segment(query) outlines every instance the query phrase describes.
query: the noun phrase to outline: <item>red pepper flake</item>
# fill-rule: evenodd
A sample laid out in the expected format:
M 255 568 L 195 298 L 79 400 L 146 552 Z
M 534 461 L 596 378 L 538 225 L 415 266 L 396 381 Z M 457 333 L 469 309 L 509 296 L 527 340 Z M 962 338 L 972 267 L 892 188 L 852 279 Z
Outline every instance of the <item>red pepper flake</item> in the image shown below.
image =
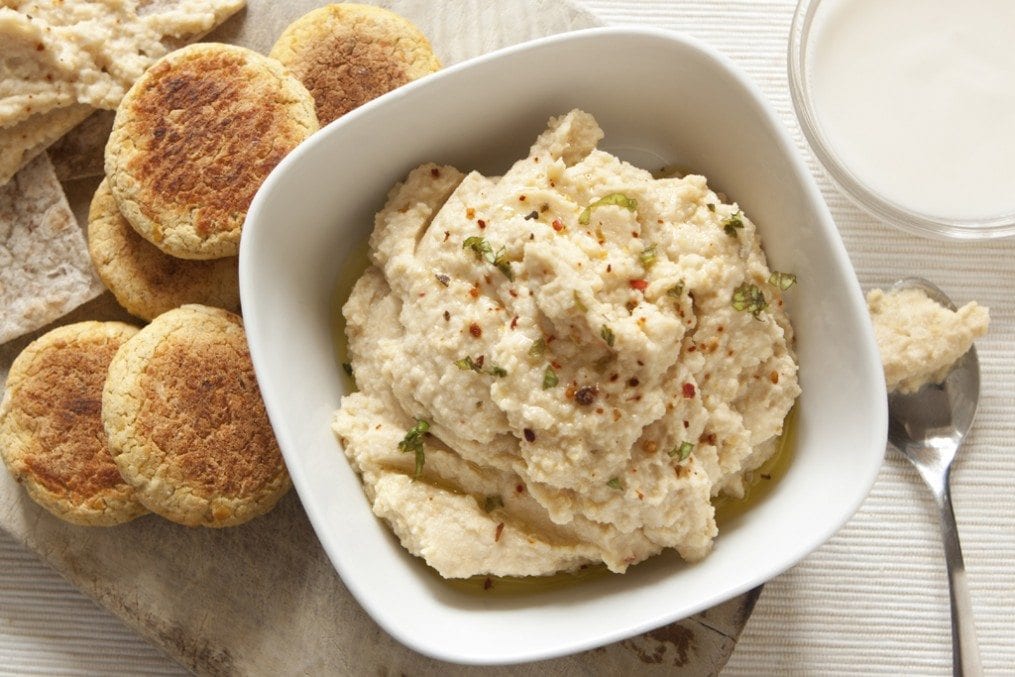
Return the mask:
M 519 320 L 519 316 L 514 316 L 511 321 L 510 326 L 512 330 L 516 328 Z
M 687 352 L 695 352 L 697 349 L 698 348 L 694 345 L 690 345 L 687 349 Z
M 643 291 L 647 288 L 648 284 L 646 280 L 642 279 L 633 279 L 629 281 L 630 287 L 639 291 Z
M 469 332 L 472 337 L 476 338 L 480 338 L 482 335 L 482 330 L 480 326 L 476 323 L 471 323 L 469 326 Z
M 519 494 L 524 492 L 524 485 L 520 484 L 517 484 L 515 488 L 516 493 L 520 493 Z
M 470 289 L 469 294 L 473 299 L 477 298 L 480 294 L 480 290 L 478 286 L 479 285 L 475 285 Z
M 495 532 L 495 542 L 498 542 L 500 540 L 505 524 L 502 522 L 497 525 Z
M 774 371 L 772 371 L 769 376 L 769 379 L 772 384 L 777 384 L 779 381 L 779 376 L 778 372 Z
M 706 434 L 702 434 L 699 438 L 699 442 L 703 442 L 714 446 L 716 442 L 716 437 L 715 433 L 708 433 Z
M 467 219 L 472 220 L 475 216 L 475 209 L 470 207 L 466 209 L 466 215 Z
M 486 224 L 485 220 L 481 219 L 477 219 L 477 224 L 480 229 L 485 229 L 487 224 Z
M 574 397 L 576 389 L 574 385 L 569 385 L 566 389 L 564 394 L 566 399 L 571 399 Z
M 492 588 L 493 587 L 493 583 L 492 579 L 488 576 L 489 577 L 486 577 L 484 581 L 483 588 L 484 590 L 488 590 Z
M 715 328 L 718 333 L 722 333 L 724 331 L 724 327 L 723 325 L 719 325 Z
M 612 272 L 612 264 L 608 264 L 606 270 L 607 274 L 608 273 Z
M 558 233 L 564 229 L 564 225 L 560 219 L 554 219 L 551 224 L 552 228 Z
M 609 377 L 610 382 L 614 382 L 619 379 L 619 374 L 615 373 Z
M 686 429 L 690 428 L 689 427 L 689 421 L 685 420 L 683 420 L 683 427 Z
M 524 436 L 526 441 L 530 443 L 534 442 L 536 438 L 534 431 L 526 427 L 523 431 Z
M 694 397 L 696 392 L 694 384 L 690 383 L 684 383 L 682 386 L 682 391 L 683 397 L 689 399 Z
M 436 178 L 440 176 L 440 172 L 439 168 L 433 167 L 435 168 L 431 168 L 430 173 L 432 177 Z
M 508 292 L 513 298 L 517 298 L 518 296 L 518 292 L 513 288 L 509 288 Z
M 628 386 L 633 387 L 637 387 L 640 383 L 640 382 L 636 377 L 632 377 L 627 382 Z
M 485 355 L 481 355 L 475 360 L 474 361 L 474 365 L 475 363 L 476 367 L 482 368 L 484 364 L 485 360 Z
M 523 194 L 524 195 L 520 195 L 518 199 L 522 202 L 526 201 L 527 197 Z

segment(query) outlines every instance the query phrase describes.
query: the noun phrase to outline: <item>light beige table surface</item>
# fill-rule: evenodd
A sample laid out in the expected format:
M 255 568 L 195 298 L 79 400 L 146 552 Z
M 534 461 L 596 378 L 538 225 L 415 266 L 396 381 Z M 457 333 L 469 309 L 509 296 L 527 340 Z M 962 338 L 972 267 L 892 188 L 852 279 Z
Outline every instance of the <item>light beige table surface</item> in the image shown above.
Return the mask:
M 794 0 L 693 1 L 689 0 L 584 0 L 579 3 L 608 24 L 646 24 L 690 33 L 725 52 L 752 76 L 786 123 L 818 178 L 864 288 L 885 284 L 899 277 L 916 274 L 930 277 L 960 302 L 974 298 L 992 309 L 992 331 L 977 344 L 984 373 L 981 406 L 974 432 L 953 476 L 953 492 L 987 674 L 1015 674 L 1015 468 L 1015 276 L 1015 240 L 988 244 L 937 243 L 919 239 L 878 224 L 854 208 L 831 186 L 805 147 L 794 118 L 786 84 L 785 50 Z M 808 674 L 950 674 L 950 645 L 947 590 L 933 504 L 915 473 L 892 451 L 869 497 L 855 517 L 822 548 L 766 586 L 724 675 Z M 49 570 L 17 542 L 0 532 L 0 672 L 11 674 L 179 674 L 182 670 Z M 525 23 L 538 11 L 559 11 L 558 3 L 531 1 L 516 20 Z M 575 674 L 609 674 L 610 666 L 604 665 Z M 417 0 L 419 11 L 434 3 Z

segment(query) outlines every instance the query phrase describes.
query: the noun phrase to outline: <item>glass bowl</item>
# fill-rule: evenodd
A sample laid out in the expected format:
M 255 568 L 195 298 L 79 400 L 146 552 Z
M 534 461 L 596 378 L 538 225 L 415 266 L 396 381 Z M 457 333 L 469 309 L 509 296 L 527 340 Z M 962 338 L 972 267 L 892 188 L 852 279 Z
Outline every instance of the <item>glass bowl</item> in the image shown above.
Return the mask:
M 887 197 L 849 167 L 840 156 L 823 129 L 813 100 L 812 83 L 812 56 L 814 41 L 819 34 L 812 32 L 822 8 L 832 3 L 815 0 L 800 0 L 794 14 L 789 38 L 788 67 L 790 91 L 797 117 L 810 147 L 834 183 L 856 204 L 875 217 L 912 234 L 939 239 L 977 240 L 1015 236 L 1015 212 L 987 218 L 962 219 L 947 218 L 914 210 Z

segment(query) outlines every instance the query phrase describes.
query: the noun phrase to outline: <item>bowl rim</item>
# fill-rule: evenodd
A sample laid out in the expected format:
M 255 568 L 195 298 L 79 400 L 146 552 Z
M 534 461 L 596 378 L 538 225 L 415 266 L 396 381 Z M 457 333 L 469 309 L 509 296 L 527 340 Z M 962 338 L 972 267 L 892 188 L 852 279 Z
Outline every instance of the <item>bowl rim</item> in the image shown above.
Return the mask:
M 758 113 L 773 132 L 787 162 L 794 167 L 803 190 L 829 237 L 830 252 L 853 281 L 849 292 L 862 302 L 862 294 L 844 245 L 813 177 L 784 125 L 758 86 L 728 57 L 710 45 L 684 33 L 648 26 L 600 27 L 577 30 L 539 38 L 491 52 L 450 66 L 437 73 L 413 82 L 372 101 L 329 124 L 322 131 L 331 130 L 364 116 L 391 99 L 404 96 L 438 78 L 453 77 L 456 73 L 518 53 L 548 46 L 606 37 L 651 39 L 677 43 L 699 52 L 725 71 L 757 103 Z M 357 580 L 341 579 L 357 602 L 388 634 L 415 651 L 440 660 L 469 665 L 502 665 L 547 659 L 574 653 L 617 641 L 690 616 L 749 591 L 792 567 L 822 545 L 854 515 L 868 494 L 879 472 L 884 450 L 879 448 L 857 484 L 856 494 L 842 513 L 802 539 L 792 556 L 782 559 L 777 567 L 745 577 L 740 583 L 704 597 L 695 605 L 677 615 L 663 619 L 647 616 L 640 624 L 618 627 L 550 648 L 516 651 L 510 655 L 483 656 L 424 644 L 391 624 L 386 610 L 379 609 Z M 259 273 L 251 261 L 252 251 L 260 237 L 257 228 L 252 228 L 252 236 L 241 238 L 240 257 L 241 298 L 252 325 L 260 323 L 259 306 L 251 286 Z M 257 221 L 267 198 L 290 166 L 298 163 L 314 144 L 332 132 L 326 131 L 317 141 L 301 144 L 276 167 L 255 196 L 248 214 L 248 221 Z M 868 322 L 861 329 L 871 350 L 861 367 L 873 389 L 884 383 L 880 363 L 873 364 L 876 353 L 872 328 Z M 328 518 L 317 505 L 306 506 L 306 513 L 333 566 L 342 575 L 331 552 L 330 539 L 320 537 L 327 532 Z M 268 350 L 256 333 L 249 337 L 252 358 L 259 382 L 268 371 L 260 358 L 263 349 L 267 361 Z M 871 427 L 883 439 L 887 433 L 887 400 L 871 404 L 874 414 Z M 265 405 L 272 423 L 285 417 L 276 395 L 265 389 Z M 301 480 L 309 472 L 298 464 L 292 476 L 299 495 Z M 288 459 L 287 446 L 279 435 L 283 453 Z
M 858 206 L 871 215 L 911 234 L 942 240 L 971 240 L 976 241 L 1015 236 L 1015 212 L 999 216 L 977 219 L 959 219 L 941 218 L 909 209 L 883 196 L 854 173 L 839 157 L 823 132 L 811 96 L 809 69 L 809 48 L 814 20 L 823 0 L 799 0 L 792 19 L 788 43 L 787 61 L 789 89 L 797 119 L 810 148 L 834 184 Z

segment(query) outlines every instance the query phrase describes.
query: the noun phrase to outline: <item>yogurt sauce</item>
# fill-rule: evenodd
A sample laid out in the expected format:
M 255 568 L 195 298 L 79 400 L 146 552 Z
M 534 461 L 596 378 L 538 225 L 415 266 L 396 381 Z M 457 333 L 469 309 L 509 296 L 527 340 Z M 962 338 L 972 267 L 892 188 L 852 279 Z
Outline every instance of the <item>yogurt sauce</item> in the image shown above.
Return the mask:
M 829 144 L 860 181 L 900 206 L 932 217 L 970 221 L 1015 214 L 1015 0 L 824 0 L 816 15 L 810 38 L 811 86 L 815 114 Z

